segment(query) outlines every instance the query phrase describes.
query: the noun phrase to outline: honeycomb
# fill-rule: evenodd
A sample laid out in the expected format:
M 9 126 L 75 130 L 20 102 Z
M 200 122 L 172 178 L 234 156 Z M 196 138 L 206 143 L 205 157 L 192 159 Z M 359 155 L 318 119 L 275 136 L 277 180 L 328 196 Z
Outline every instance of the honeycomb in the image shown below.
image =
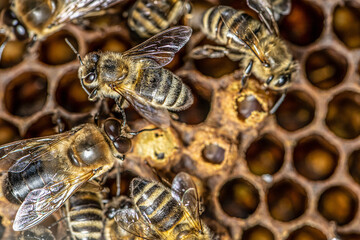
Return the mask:
M 279 22 L 281 36 L 286 40 L 299 64 L 299 72 L 283 103 L 274 115 L 269 115 L 268 111 L 278 96 L 273 92 L 262 89 L 256 79 L 250 79 L 247 88 L 240 93 L 238 77 L 242 71 L 237 64 L 226 58 L 214 59 L 192 60 L 186 57 L 192 48 L 209 42 L 202 33 L 195 32 L 190 41 L 167 67 L 176 73 L 192 88 L 195 98 L 193 106 L 187 110 L 176 114 L 173 126 L 165 131 L 144 132 L 134 138 L 132 151 L 127 155 L 123 166 L 121 189 L 123 194 L 128 194 L 129 181 L 135 176 L 150 177 L 154 175 L 145 160 L 163 176 L 172 177 L 180 171 L 186 171 L 195 178 L 205 209 L 202 217 L 214 233 L 216 239 L 271 240 L 321 240 L 338 238 L 344 240 L 360 239 L 359 197 L 360 193 L 360 148 L 359 144 L 360 126 L 360 0 L 293 0 L 291 13 Z M 93 50 L 123 51 L 138 43 L 132 37 L 121 14 L 90 19 L 87 27 L 68 24 L 60 31 L 37 43 L 30 52 L 26 52 L 24 44 L 17 42 L 9 42 L 4 51 L 0 64 L 0 145 L 19 139 L 55 134 L 59 125 L 66 130 L 80 123 L 92 120 L 92 116 L 101 110 L 100 102 L 90 103 L 77 78 L 78 60 L 63 40 L 66 36 L 83 56 Z M 1 199 L 0 208 L 1 219 L 0 232 L 2 239 L 14 239 L 16 235 L 11 229 L 11 220 L 17 208 Z M 129 107 L 126 111 L 132 130 L 151 126 Z M 205 3 L 215 5 L 222 4 L 249 11 L 244 1 L 232 0 L 209 0 Z M 120 117 L 111 100 L 105 103 L 112 116 Z M 53 229 L 60 237 L 64 222 L 58 219 L 58 223 Z M 116 190 L 114 180 L 111 176 L 107 182 L 111 194 Z M 117 7 L 120 12 L 129 8 L 134 0 Z M 60 218 L 56 214 L 44 224 Z M 0 8 L 7 4 L 2 1 Z

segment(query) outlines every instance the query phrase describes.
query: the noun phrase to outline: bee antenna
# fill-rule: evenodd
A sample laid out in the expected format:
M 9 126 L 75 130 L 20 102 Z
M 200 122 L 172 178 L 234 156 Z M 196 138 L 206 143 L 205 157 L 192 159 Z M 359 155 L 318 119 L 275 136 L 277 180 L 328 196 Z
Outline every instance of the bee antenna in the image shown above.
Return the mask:
M 81 58 L 80 54 L 78 52 L 66 37 L 65 40 L 65 41 L 68 45 L 73 51 L 75 53 L 79 60 L 81 65 L 84 65 Z

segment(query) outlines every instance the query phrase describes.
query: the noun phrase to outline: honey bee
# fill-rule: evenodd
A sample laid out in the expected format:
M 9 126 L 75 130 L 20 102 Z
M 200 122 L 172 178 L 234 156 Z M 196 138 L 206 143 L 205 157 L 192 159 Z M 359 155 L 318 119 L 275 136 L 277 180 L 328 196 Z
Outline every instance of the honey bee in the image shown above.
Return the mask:
M 16 231 L 24 231 L 38 224 L 62 206 L 68 198 L 80 188 L 84 184 L 106 172 L 113 166 L 116 161 L 123 159 L 123 155 L 131 148 L 131 141 L 123 131 L 121 123 L 114 119 L 108 119 L 103 122 L 102 127 L 89 123 L 80 125 L 66 132 L 50 136 L 32 139 L 22 140 L 5 145 L 0 146 L 0 154 L 1 168 L 7 170 L 2 181 L 2 190 L 3 194 L 9 202 L 16 204 L 21 204 L 18 210 L 14 221 L 13 228 Z
M 276 0 L 272 2 L 269 0 L 247 0 L 250 7 L 256 10 L 265 24 L 253 18 L 243 11 L 237 10 L 227 6 L 217 6 L 209 9 L 203 13 L 201 21 L 201 30 L 207 37 L 224 46 L 217 46 L 207 45 L 193 49 L 191 57 L 198 59 L 208 57 L 213 58 L 217 58 L 226 56 L 235 61 L 240 61 L 241 68 L 245 69 L 241 79 L 242 87 L 244 87 L 249 76 L 253 72 L 255 76 L 263 82 L 267 88 L 277 91 L 281 91 L 282 95 L 274 105 L 270 111 L 271 114 L 275 112 L 285 98 L 286 90 L 291 83 L 292 75 L 297 69 L 297 64 L 285 43 L 279 36 L 279 31 L 275 20 L 279 18 L 281 14 L 285 14 L 289 12 L 290 4 L 288 0 Z M 274 14 L 272 6 L 273 2 L 277 8 Z
M 138 36 L 142 38 L 148 38 L 168 28 L 173 24 L 175 24 L 179 21 L 181 17 L 187 13 L 190 13 L 191 8 L 190 4 L 188 0 L 137 0 L 133 6 L 130 10 L 128 16 L 128 25 L 130 29 L 137 33 Z
M 87 54 L 83 61 L 72 45 L 67 41 L 69 45 L 79 57 L 81 66 L 79 67 L 78 74 L 82 86 L 91 101 L 108 97 L 114 99 L 122 114 L 124 126 L 126 122 L 125 112 L 122 107 L 125 99 L 145 118 L 157 126 L 162 127 L 168 127 L 170 124 L 170 116 L 168 110 L 175 111 L 183 110 L 189 107 L 193 102 L 193 97 L 189 88 L 175 75 L 170 71 L 162 67 L 170 62 L 173 58 L 176 52 L 180 50 L 190 38 L 192 31 L 190 27 L 184 26 L 177 26 L 162 32 L 154 36 L 142 43 L 123 53 L 111 52 L 92 52 Z
M 104 227 L 104 217 L 103 210 L 102 197 L 99 191 L 93 191 L 96 190 L 85 186 L 79 190 L 69 198 L 65 205 L 67 220 L 71 235 L 73 239 L 82 240 L 88 239 L 97 240 L 101 240 Z
M 39 225 L 26 230 L 21 232 L 20 236 L 20 240 L 55 240 L 55 238 L 52 232 L 47 228 L 43 226 Z
M 140 178 L 133 179 L 130 185 L 131 198 L 133 202 L 134 208 L 122 209 L 116 212 L 115 219 L 120 227 L 138 237 L 146 239 L 151 239 L 174 240 L 181 239 L 194 240 L 211 239 L 210 233 L 209 229 L 205 226 L 200 219 L 199 201 L 195 183 L 188 174 L 183 172 L 176 175 L 173 181 L 171 190 L 158 182 L 150 181 Z
M 79 1 L 73 0 L 10 0 L 10 7 L 2 11 L 2 24 L 3 28 L 0 32 L 5 34 L 7 38 L 3 43 L 1 49 L 2 51 L 8 40 L 19 40 L 21 41 L 28 40 L 30 45 L 37 40 L 39 40 L 57 31 L 67 23 L 74 20 L 87 15 L 94 14 L 121 1 L 122 0 L 83 0 Z

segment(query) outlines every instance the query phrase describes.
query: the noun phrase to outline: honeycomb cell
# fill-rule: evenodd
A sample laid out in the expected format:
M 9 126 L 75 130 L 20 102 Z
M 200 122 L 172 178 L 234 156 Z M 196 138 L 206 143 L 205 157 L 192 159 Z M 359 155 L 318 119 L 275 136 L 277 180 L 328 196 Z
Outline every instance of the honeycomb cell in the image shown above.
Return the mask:
M 247 162 L 249 168 L 251 172 L 257 175 L 272 174 L 276 173 L 281 167 L 283 165 L 285 152 L 283 144 L 274 136 L 270 134 L 265 134 L 253 142 L 249 147 L 246 152 L 245 158 Z
M 73 71 L 65 74 L 61 79 L 59 83 L 55 94 L 57 103 L 69 112 L 80 113 L 88 112 L 94 107 L 95 103 L 88 100 L 88 96 L 81 86 L 80 81 L 78 77 L 77 70 Z
M 265 111 L 262 106 L 259 102 L 254 95 L 246 95 L 242 101 L 241 101 L 237 99 L 236 104 L 236 108 L 238 112 L 238 118 L 243 121 L 250 117 L 253 111 L 261 112 L 265 112 Z
M 353 151 L 350 155 L 348 159 L 348 170 L 350 174 L 350 175 L 354 180 L 356 182 L 359 184 L 360 184 L 360 160 L 359 162 L 360 156 L 360 149 Z
M 315 114 L 315 103 L 311 96 L 305 92 L 296 90 L 288 93 L 284 101 L 276 112 L 275 114 L 277 122 L 277 124 L 287 131 L 295 131 L 305 127 L 311 123 L 314 118 Z
M 360 46 L 360 8 L 354 6 L 356 5 L 351 5 L 351 1 L 346 1 L 345 4 L 340 5 L 336 7 L 333 13 L 333 20 L 332 24 L 334 32 L 339 39 L 350 49 L 359 48 Z
M 88 48 L 88 52 L 101 50 L 102 51 L 124 52 L 125 51 L 130 48 L 130 47 L 129 43 L 125 42 L 124 43 L 123 37 L 115 34 L 111 34 L 102 39 L 98 39 L 90 44 Z
M 324 180 L 329 178 L 334 172 L 338 164 L 339 154 L 335 146 L 322 137 L 317 135 L 313 135 L 300 139 L 294 149 L 293 157 L 295 169 L 302 175 L 307 178 L 314 181 L 319 180 Z
M 329 221 L 335 221 L 339 225 L 343 225 L 347 224 L 353 220 L 356 214 L 358 207 L 358 200 L 356 194 L 346 187 L 342 186 L 333 186 L 324 191 L 321 195 L 318 202 L 318 210 L 323 217 Z
M 242 240 L 275 240 L 274 234 L 268 229 L 260 225 L 255 225 L 257 226 L 254 226 L 245 230 L 244 231 L 242 238 Z
M 342 82 L 347 72 L 348 64 L 346 58 L 334 50 L 332 49 L 324 49 L 311 53 L 306 60 L 306 65 L 305 63 L 307 79 L 315 86 L 321 89 L 329 89 L 337 85 Z
M 20 139 L 20 135 L 19 130 L 15 126 L 8 122 L 2 119 L 0 119 L 0 145 L 14 141 Z
M 225 149 L 220 146 L 216 144 L 209 144 L 205 146 L 202 151 L 203 158 L 207 161 L 211 163 L 217 164 L 221 164 L 223 161 L 225 157 Z
M 345 91 L 333 97 L 333 99 L 328 103 L 328 109 L 325 121 L 327 126 L 333 133 L 339 137 L 346 139 L 353 139 L 357 137 L 360 133 L 360 94 L 355 92 L 349 91 Z
M 294 44 L 301 46 L 305 46 L 310 44 L 314 42 L 318 39 L 322 32 L 324 27 L 324 15 L 320 7 L 319 7 L 313 2 L 302 0 L 292 0 L 292 8 L 290 14 L 284 17 L 284 18 L 279 24 L 280 32 L 282 37 Z
M 178 116 L 178 120 L 185 123 L 190 125 L 194 125 L 199 124 L 205 121 L 207 117 L 210 110 L 210 107 L 211 99 L 207 99 L 203 96 L 199 94 L 195 89 L 190 86 L 194 97 L 194 101 L 191 107 L 183 111 L 177 112 L 176 113 Z
M 307 208 L 308 203 L 308 199 L 307 194 L 305 190 L 302 186 L 295 182 L 291 180 L 286 179 L 278 182 L 273 185 L 268 191 L 266 200 L 269 211 L 271 216 L 275 219 L 280 221 L 287 222 L 295 219 L 303 215 Z
M 240 178 L 236 178 L 229 181 L 223 185 L 219 193 L 218 199 L 223 210 L 226 213 L 230 216 L 233 217 L 245 219 L 255 212 L 260 200 L 258 190 L 249 182 L 244 179 Z
M 45 41 L 41 43 L 39 55 L 39 60 L 47 64 L 52 65 L 59 65 L 70 62 L 76 58 L 75 54 L 65 41 L 66 37 L 77 50 L 79 46 L 76 39 L 72 34 L 67 31 L 60 31 L 48 37 Z
M 25 138 L 31 138 L 47 136 L 55 134 L 59 133 L 58 132 L 58 126 L 54 120 L 52 115 L 45 115 L 39 119 L 33 124 L 29 127 L 24 137 Z M 65 127 L 64 131 L 67 128 Z
M 301 228 L 294 230 L 296 231 L 291 232 L 287 240 L 327 240 L 327 238 L 325 234 L 319 230 L 313 227 L 309 226 L 302 226 Z
M 5 44 L 5 45 L 2 53 L 0 57 L 0 68 L 9 68 L 14 66 L 18 64 L 22 61 L 26 51 L 26 45 L 24 42 L 18 41 L 10 41 Z M 2 46 L 4 39 L 2 38 L 0 42 L 1 44 L 0 46 Z
M 23 73 L 15 78 L 6 86 L 5 95 L 5 106 L 8 112 L 14 115 L 23 117 L 31 115 L 41 110 L 46 103 L 47 95 L 47 90 L 48 84 L 46 76 L 44 74 L 36 72 L 27 72 Z

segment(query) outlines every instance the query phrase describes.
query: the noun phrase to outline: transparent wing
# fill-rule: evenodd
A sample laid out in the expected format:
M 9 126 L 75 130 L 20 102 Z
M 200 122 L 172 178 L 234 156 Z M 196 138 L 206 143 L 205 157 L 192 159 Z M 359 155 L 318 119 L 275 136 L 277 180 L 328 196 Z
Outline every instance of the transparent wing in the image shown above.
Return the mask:
M 158 68 L 166 65 L 171 62 L 176 52 L 177 52 L 187 43 L 190 38 L 192 31 L 191 27 L 185 26 L 177 26 L 166 30 L 150 38 L 142 43 L 127 51 L 123 53 L 123 57 L 129 57 L 133 59 L 140 59 L 151 60 L 152 66 Z
M 115 218 L 115 220 L 120 227 L 131 234 L 138 237 L 145 239 L 149 239 L 153 240 L 157 239 L 161 239 L 159 235 L 152 229 L 150 225 L 141 218 L 134 209 L 121 209 L 116 213 Z
M 279 30 L 276 21 L 279 20 L 275 18 L 273 5 L 271 0 L 247 0 L 247 3 L 249 7 L 258 13 L 260 18 L 265 25 L 266 25 L 270 32 L 274 34 L 279 35 Z
M 54 20 L 52 21 L 52 25 L 57 25 L 68 22 L 77 18 L 84 16 L 89 13 L 102 10 L 111 6 L 119 2 L 124 1 L 122 0 L 77 0 L 79 1 L 73 0 L 64 0 L 64 4 Z
M 145 100 L 138 96 L 136 93 L 124 88 L 115 87 L 114 89 L 117 93 L 125 98 L 136 110 L 139 114 L 150 122 L 159 127 L 164 128 L 169 127 L 170 125 L 170 117 L 169 113 L 167 109 L 159 108 L 152 106 Z
M 6 171 L 7 170 L 11 172 L 21 172 L 31 163 L 41 159 L 43 161 L 50 161 L 54 159 L 54 156 L 52 155 L 51 148 L 62 141 L 62 140 L 67 138 L 80 128 L 75 129 L 67 132 L 51 136 L 22 140 L 18 141 L 8 144 L 0 146 L 0 156 L 1 168 L 7 167 Z
M 80 186 L 86 182 L 96 174 L 96 170 L 75 178 L 69 179 L 64 179 L 64 180 L 43 188 L 33 190 L 28 194 L 18 210 L 14 221 L 13 228 L 16 231 L 22 231 L 30 228 L 36 225 L 45 219 L 50 215 L 61 207 L 64 203 Z
M 221 15 L 220 15 L 223 22 L 227 27 L 233 35 L 232 37 L 235 39 L 238 38 L 240 43 L 245 43 L 245 44 L 255 55 L 263 64 L 267 64 L 265 57 L 265 56 L 262 50 L 259 46 L 259 40 L 256 35 L 251 28 L 249 28 L 248 24 L 244 24 L 242 21 L 242 18 L 239 17 L 233 18 L 234 15 L 237 14 L 237 10 L 236 10 L 232 8 L 222 6 L 218 6 Z M 233 22 L 232 23 L 230 27 L 229 22 Z

